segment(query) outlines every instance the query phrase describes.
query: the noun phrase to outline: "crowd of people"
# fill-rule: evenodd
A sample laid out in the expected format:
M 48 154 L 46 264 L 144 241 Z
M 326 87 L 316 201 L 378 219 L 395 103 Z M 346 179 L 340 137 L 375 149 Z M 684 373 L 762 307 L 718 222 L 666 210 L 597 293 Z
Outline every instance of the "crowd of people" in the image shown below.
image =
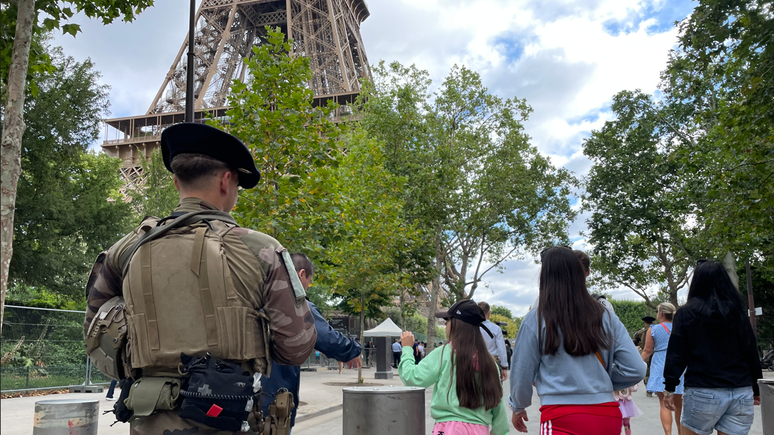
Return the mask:
M 230 214 L 238 199 L 238 190 L 254 188 L 261 177 L 249 150 L 238 138 L 204 124 L 184 123 L 164 129 L 160 139 L 164 164 L 172 173 L 181 199 L 178 207 L 168 218 L 146 217 L 140 225 L 97 257 L 87 283 L 88 305 L 84 326 L 87 351 L 96 367 L 121 384 L 114 411 L 117 421 L 130 422 L 131 434 L 186 433 L 291 433 L 298 401 L 300 366 L 315 350 L 339 361 L 360 364 L 361 344 L 335 331 L 305 296 L 314 276 L 314 266 L 304 254 L 291 254 L 272 236 L 240 227 Z M 560 245 L 542 251 L 537 306 L 525 316 L 514 343 L 504 343 L 501 328 L 489 320 L 489 305 L 463 299 L 435 316 L 446 319 L 448 342 L 432 350 L 405 331 L 392 347 L 394 360 L 404 384 L 435 388 L 431 404 L 435 435 L 507 433 L 510 425 L 525 433 L 534 387 L 540 399 L 541 434 L 619 434 L 639 412 L 630 394 L 647 375 L 646 361 L 652 361 L 646 390 L 659 396 L 664 434 L 671 434 L 673 419 L 679 434 L 748 434 L 753 420 L 753 406 L 760 401 L 756 380 L 762 376 L 753 334 L 738 293 L 720 262 L 707 261 L 696 265 L 686 304 L 677 311 L 671 304 L 659 304 L 656 323 L 639 333 L 641 353 L 606 299 L 589 294 L 585 281 L 590 269 L 587 256 Z M 505 381 L 509 381 L 510 394 L 504 398 Z
M 647 395 L 657 394 L 660 406 L 660 417 L 664 434 L 671 435 L 674 427 L 678 435 L 748 434 L 753 421 L 754 406 L 760 403 L 757 381 L 762 375 L 753 331 L 746 317 L 741 299 L 721 262 L 698 261 L 685 305 L 678 310 L 670 302 L 657 305 L 657 317 L 644 317 L 645 326 L 632 337 L 607 302 L 591 295 L 585 284 L 589 272 L 586 254 L 558 245 L 542 251 L 538 302 L 524 318 L 513 346 L 503 340 L 500 328 L 488 321 L 489 304 L 463 300 L 435 316 L 446 319 L 448 342 L 419 361 L 415 358 L 413 333 L 404 332 L 393 348 L 403 383 L 409 386 L 434 387 L 430 412 L 435 421 L 433 435 L 474 434 L 505 434 L 510 431 L 506 407 L 510 408 L 510 424 L 519 432 L 527 432 L 528 408 L 532 405 L 533 387 L 540 398 L 540 434 L 631 434 L 631 418 L 644 414 L 632 399 L 644 379 Z M 510 370 L 510 395 L 504 398 L 503 384 Z

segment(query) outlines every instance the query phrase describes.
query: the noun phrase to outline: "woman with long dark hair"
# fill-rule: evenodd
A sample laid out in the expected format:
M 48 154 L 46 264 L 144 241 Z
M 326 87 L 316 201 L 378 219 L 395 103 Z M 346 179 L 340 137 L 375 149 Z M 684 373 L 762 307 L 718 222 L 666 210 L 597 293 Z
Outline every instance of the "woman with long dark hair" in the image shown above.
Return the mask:
M 457 435 L 505 435 L 509 430 L 498 365 L 488 351 L 479 327 L 486 319 L 482 309 L 472 300 L 460 300 L 445 312 L 439 312 L 435 316 L 447 319 L 447 333 L 449 343 L 433 350 L 416 365 L 412 348 L 414 341 L 413 333 L 407 331 L 401 335 L 402 355 L 399 367 L 400 378 L 405 385 L 427 387 L 434 385 L 433 396 L 431 402 L 431 415 L 436 421 L 432 434 Z
M 754 415 L 754 406 L 760 403 L 757 379 L 762 378 L 755 337 L 746 315 L 744 306 L 737 290 L 731 281 L 722 263 L 711 261 L 700 261 L 695 269 L 686 304 L 679 309 L 675 315 L 671 337 L 669 341 L 664 372 L 665 384 L 665 404 L 668 408 L 675 409 L 673 395 L 681 374 L 685 371 L 682 422 L 683 430 L 680 435 L 711 434 L 714 429 L 720 434 L 746 434 L 750 430 Z
M 619 435 L 622 427 L 622 414 L 612 392 L 635 385 L 643 379 L 646 368 L 626 329 L 616 315 L 603 307 L 587 292 L 584 269 L 571 249 L 557 246 L 545 250 L 540 254 L 542 263 L 539 282 L 539 307 L 529 312 L 521 324 L 513 350 L 509 403 L 513 411 L 512 422 L 517 431 L 526 432 L 527 407 L 531 405 L 533 381 L 541 400 L 541 431 L 557 434 Z

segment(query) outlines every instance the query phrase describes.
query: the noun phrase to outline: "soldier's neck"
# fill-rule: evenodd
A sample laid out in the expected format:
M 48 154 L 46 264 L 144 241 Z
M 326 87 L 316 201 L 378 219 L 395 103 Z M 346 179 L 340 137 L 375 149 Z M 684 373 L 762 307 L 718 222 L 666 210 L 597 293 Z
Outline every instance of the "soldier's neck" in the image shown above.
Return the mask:
M 181 193 L 180 198 L 181 203 L 185 199 L 193 199 L 202 200 L 207 203 L 217 208 L 218 210 L 226 212 L 230 212 L 231 210 L 225 208 L 227 207 L 225 199 L 215 195 L 209 194 L 209 195 L 205 192 L 186 192 L 185 194 Z

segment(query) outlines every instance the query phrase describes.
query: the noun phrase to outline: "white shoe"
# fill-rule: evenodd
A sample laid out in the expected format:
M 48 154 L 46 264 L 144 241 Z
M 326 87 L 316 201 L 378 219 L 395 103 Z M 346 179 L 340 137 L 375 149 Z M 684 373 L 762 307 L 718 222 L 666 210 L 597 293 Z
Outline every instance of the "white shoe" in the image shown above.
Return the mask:
M 113 397 L 106 397 L 106 400 L 109 401 L 116 401 L 117 399 Z

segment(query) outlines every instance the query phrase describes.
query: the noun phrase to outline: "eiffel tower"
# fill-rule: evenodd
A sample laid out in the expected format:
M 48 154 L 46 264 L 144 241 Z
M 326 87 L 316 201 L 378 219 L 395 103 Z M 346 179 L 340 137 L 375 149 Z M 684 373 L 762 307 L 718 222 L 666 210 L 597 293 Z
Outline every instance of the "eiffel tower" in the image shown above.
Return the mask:
M 345 105 L 354 101 L 360 90 L 359 79 L 371 76 L 360 32 L 360 24 L 370 15 L 365 0 L 202 0 L 195 17 L 194 44 L 194 120 L 202 120 L 206 111 L 217 117 L 224 116 L 232 79 L 245 80 L 246 68 L 243 59 L 251 56 L 253 46 L 260 45 L 265 34 L 265 25 L 279 27 L 293 42 L 293 53 L 309 57 L 313 75 L 308 85 L 313 91 L 318 106 L 332 99 L 341 105 L 340 110 L 346 110 Z M 108 155 L 123 159 L 122 174 L 130 182 L 141 182 L 140 153 L 147 156 L 160 145 L 160 135 L 164 128 L 183 121 L 185 108 L 188 41 L 186 37 L 160 88 L 145 115 L 110 119 L 105 121 L 108 126 L 102 148 Z

